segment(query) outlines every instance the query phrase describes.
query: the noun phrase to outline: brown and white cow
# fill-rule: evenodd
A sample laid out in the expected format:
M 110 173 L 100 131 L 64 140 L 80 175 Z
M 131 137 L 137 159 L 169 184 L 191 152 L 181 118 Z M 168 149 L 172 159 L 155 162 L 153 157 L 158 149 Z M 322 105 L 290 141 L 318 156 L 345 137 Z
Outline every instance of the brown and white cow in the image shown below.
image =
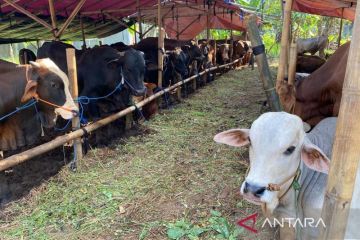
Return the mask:
M 49 128 L 54 126 L 56 119 L 58 115 L 65 119 L 70 119 L 76 115 L 78 111 L 70 94 L 69 89 L 69 81 L 66 75 L 49 59 L 39 59 L 35 62 L 30 62 L 30 65 L 18 65 L 4 61 L 0 61 L 0 117 L 10 113 L 18 107 L 24 104 L 33 98 L 40 100 L 35 107 L 28 108 L 4 119 L 0 123 L 0 151 L 13 150 L 17 148 L 31 143 L 31 141 L 36 139 L 36 133 L 39 133 L 40 121 L 42 126 Z
M 308 123 L 313 126 L 315 125 L 324 118 L 338 115 L 341 97 L 342 95 L 342 89 L 344 80 L 350 43 L 350 41 L 340 47 L 328 60 L 328 61 L 306 78 L 297 84 L 296 89 L 296 101 L 294 113 L 299 116 Z

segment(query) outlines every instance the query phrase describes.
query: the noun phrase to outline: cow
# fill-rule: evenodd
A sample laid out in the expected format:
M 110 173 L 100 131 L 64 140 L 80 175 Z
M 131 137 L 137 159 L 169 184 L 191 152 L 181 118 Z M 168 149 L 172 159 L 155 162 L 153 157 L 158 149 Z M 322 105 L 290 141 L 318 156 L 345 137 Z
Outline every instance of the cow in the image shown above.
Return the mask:
M 340 47 L 321 67 L 297 84 L 296 89 L 296 100 L 294 113 L 302 118 L 306 122 L 313 126 L 315 126 L 318 122 L 324 118 L 338 115 L 341 97 L 342 95 L 342 88 L 344 80 L 350 43 L 350 41 Z
M 213 138 L 216 142 L 238 147 L 249 146 L 250 168 L 240 188 L 240 192 L 244 199 L 257 205 L 261 205 L 264 215 L 285 223 L 280 229 L 280 239 L 317 239 L 320 228 L 326 227 L 324 222 L 320 219 L 324 198 L 336 126 L 337 118 L 333 117 L 324 119 L 315 126 L 311 132 L 305 133 L 302 120 L 298 116 L 283 112 L 269 112 L 263 114 L 253 122 L 250 129 L 231 129 L 218 134 Z M 300 226 L 295 224 L 303 223 L 308 219 L 313 219 L 313 225 L 309 224 Z M 349 229 L 355 230 L 357 222 L 352 223 Z M 358 200 L 359 196 L 356 196 L 353 202 Z M 356 181 L 360 184 L 360 180 Z
M 326 60 L 318 56 L 300 55 L 297 56 L 296 68 L 296 72 L 303 73 L 312 73 L 323 65 L 326 61 Z
M 0 98 L 0 117 L 4 116 L 10 113 L 20 106 L 26 103 L 32 99 L 37 99 L 38 103 L 15 114 L 1 120 L 0 123 L 0 151 L 4 151 L 15 150 L 20 147 L 34 143 L 40 135 L 41 131 L 41 127 L 50 128 L 54 126 L 58 115 L 65 119 L 70 119 L 78 114 L 78 110 L 74 103 L 69 91 L 69 81 L 66 75 L 56 66 L 54 62 L 48 59 L 39 59 L 34 62 L 30 62 L 30 65 L 19 65 L 0 60 Z
M 229 53 L 230 49 L 230 45 L 228 44 L 217 44 L 217 48 L 216 59 L 218 64 L 221 65 L 228 63 L 230 60 Z
M 137 96 L 145 94 L 146 89 L 143 83 L 145 72 L 145 65 L 143 53 L 134 49 L 130 48 L 124 52 L 120 52 L 109 46 L 105 46 L 96 47 L 85 51 L 75 50 L 77 60 L 79 92 L 80 98 L 83 102 L 87 103 L 89 98 L 93 100 L 88 104 L 84 104 L 86 118 L 96 119 L 113 112 L 125 108 L 129 104 L 130 94 Z M 66 48 L 74 48 L 71 45 L 59 42 L 47 42 L 38 50 L 38 57 L 43 56 L 47 56 L 51 58 L 60 66 L 66 67 Z M 114 91 L 117 89 L 122 91 Z
M 237 67 L 241 65 L 245 58 L 245 56 L 247 53 L 248 48 L 246 44 L 245 46 L 245 42 L 241 40 L 238 40 L 233 42 L 233 56 L 232 61 L 242 58 L 242 61 L 239 61 L 236 65 Z M 247 47 L 247 49 L 245 48 Z
M 321 36 L 314 38 L 302 39 L 298 39 L 297 42 L 297 51 L 298 55 L 302 55 L 305 53 L 311 53 L 311 55 L 313 55 L 318 52 L 319 52 L 319 56 L 322 58 L 325 58 L 325 53 L 324 51 L 328 44 L 329 44 L 328 37 L 326 36 Z
M 108 46 L 101 46 L 85 51 L 78 62 L 78 73 L 79 95 L 85 97 L 86 102 L 86 97 L 97 98 L 101 98 L 95 101 L 91 101 L 89 108 L 89 117 L 94 118 L 102 117 L 106 113 L 111 113 L 126 108 L 130 100 L 130 95 L 141 96 L 147 92 L 143 82 L 145 73 L 145 61 L 142 53 L 133 49 L 126 50 L 125 52 L 120 52 Z M 103 104 L 103 108 L 98 106 Z M 116 88 L 119 91 L 115 92 Z
M 19 63 L 22 64 L 29 64 L 30 61 L 36 61 L 37 58 L 36 57 L 35 53 L 29 49 L 24 48 L 19 51 Z
M 151 101 L 150 102 L 141 108 L 142 116 L 147 120 L 151 119 L 153 116 L 157 114 L 159 110 L 159 106 L 157 101 L 156 99 Z M 153 95 L 154 95 L 154 91 L 157 89 L 157 85 L 152 83 L 146 83 L 144 84 L 147 89 L 146 94 L 143 96 L 137 97 L 133 97 L 135 103 L 137 103 Z

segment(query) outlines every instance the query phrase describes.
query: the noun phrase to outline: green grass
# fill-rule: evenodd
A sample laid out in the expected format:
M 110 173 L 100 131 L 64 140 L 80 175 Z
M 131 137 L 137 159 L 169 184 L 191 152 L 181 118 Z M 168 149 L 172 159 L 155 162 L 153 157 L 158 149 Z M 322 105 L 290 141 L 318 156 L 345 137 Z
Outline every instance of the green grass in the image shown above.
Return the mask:
M 246 149 L 236 149 L 214 143 L 212 139 L 217 132 L 236 127 L 249 127 L 251 123 L 262 111 L 260 102 L 265 99 L 258 77 L 258 72 L 247 69 L 240 71 L 232 71 L 220 77 L 214 82 L 201 89 L 170 110 L 165 110 L 153 119 L 139 127 L 140 134 L 116 140 L 108 147 L 92 149 L 79 163 L 78 172 L 72 173 L 65 167 L 59 174 L 32 191 L 30 195 L 19 201 L 11 204 L 1 212 L 0 233 L 1 239 L 167 239 L 169 228 L 180 221 L 186 222 L 185 228 L 195 226 L 209 229 L 212 210 L 216 210 L 228 225 L 231 232 L 237 231 L 236 221 L 259 209 L 241 199 L 238 192 L 247 167 L 247 156 Z M 201 239 L 216 239 L 218 233 L 213 229 L 197 235 Z M 273 235 L 271 230 L 249 238 L 268 239 Z

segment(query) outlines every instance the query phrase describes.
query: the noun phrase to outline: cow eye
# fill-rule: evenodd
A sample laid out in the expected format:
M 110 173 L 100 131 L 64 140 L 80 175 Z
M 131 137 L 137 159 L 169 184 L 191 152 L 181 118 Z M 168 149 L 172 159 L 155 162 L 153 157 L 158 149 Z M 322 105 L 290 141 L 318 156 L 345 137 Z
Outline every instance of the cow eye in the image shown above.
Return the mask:
M 291 146 L 288 148 L 287 149 L 284 153 L 285 155 L 289 155 L 293 153 L 296 147 L 295 146 Z
M 51 87 L 53 88 L 57 88 L 57 84 L 55 82 L 51 82 Z

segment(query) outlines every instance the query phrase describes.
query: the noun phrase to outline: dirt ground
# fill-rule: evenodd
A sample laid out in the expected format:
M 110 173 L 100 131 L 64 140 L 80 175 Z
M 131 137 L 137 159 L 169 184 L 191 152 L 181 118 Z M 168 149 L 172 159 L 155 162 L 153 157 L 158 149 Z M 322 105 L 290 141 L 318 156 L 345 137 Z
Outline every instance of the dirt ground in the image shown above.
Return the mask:
M 155 239 L 267 239 L 276 239 L 276 230 L 260 228 L 264 220 L 259 208 L 243 200 L 238 192 L 248 165 L 247 149 L 237 149 L 214 143 L 212 139 L 215 134 L 226 129 L 240 127 L 247 128 L 257 116 L 266 110 L 263 104 L 265 97 L 258 79 L 258 70 L 244 69 L 228 72 L 171 108 L 163 111 L 152 120 L 135 127 L 128 136 L 113 140 L 111 144 L 105 147 L 92 148 L 85 158 L 81 160 L 76 173 L 70 171 L 62 158 L 60 150 L 41 158 L 37 158 L 0 175 L 0 181 L 6 181 L 11 190 L 0 189 L 0 193 L 7 193 L 0 211 L 0 239 Z M 259 212 L 254 228 L 258 231 L 255 233 L 237 225 L 238 221 Z M 251 221 L 246 224 L 251 226 Z

